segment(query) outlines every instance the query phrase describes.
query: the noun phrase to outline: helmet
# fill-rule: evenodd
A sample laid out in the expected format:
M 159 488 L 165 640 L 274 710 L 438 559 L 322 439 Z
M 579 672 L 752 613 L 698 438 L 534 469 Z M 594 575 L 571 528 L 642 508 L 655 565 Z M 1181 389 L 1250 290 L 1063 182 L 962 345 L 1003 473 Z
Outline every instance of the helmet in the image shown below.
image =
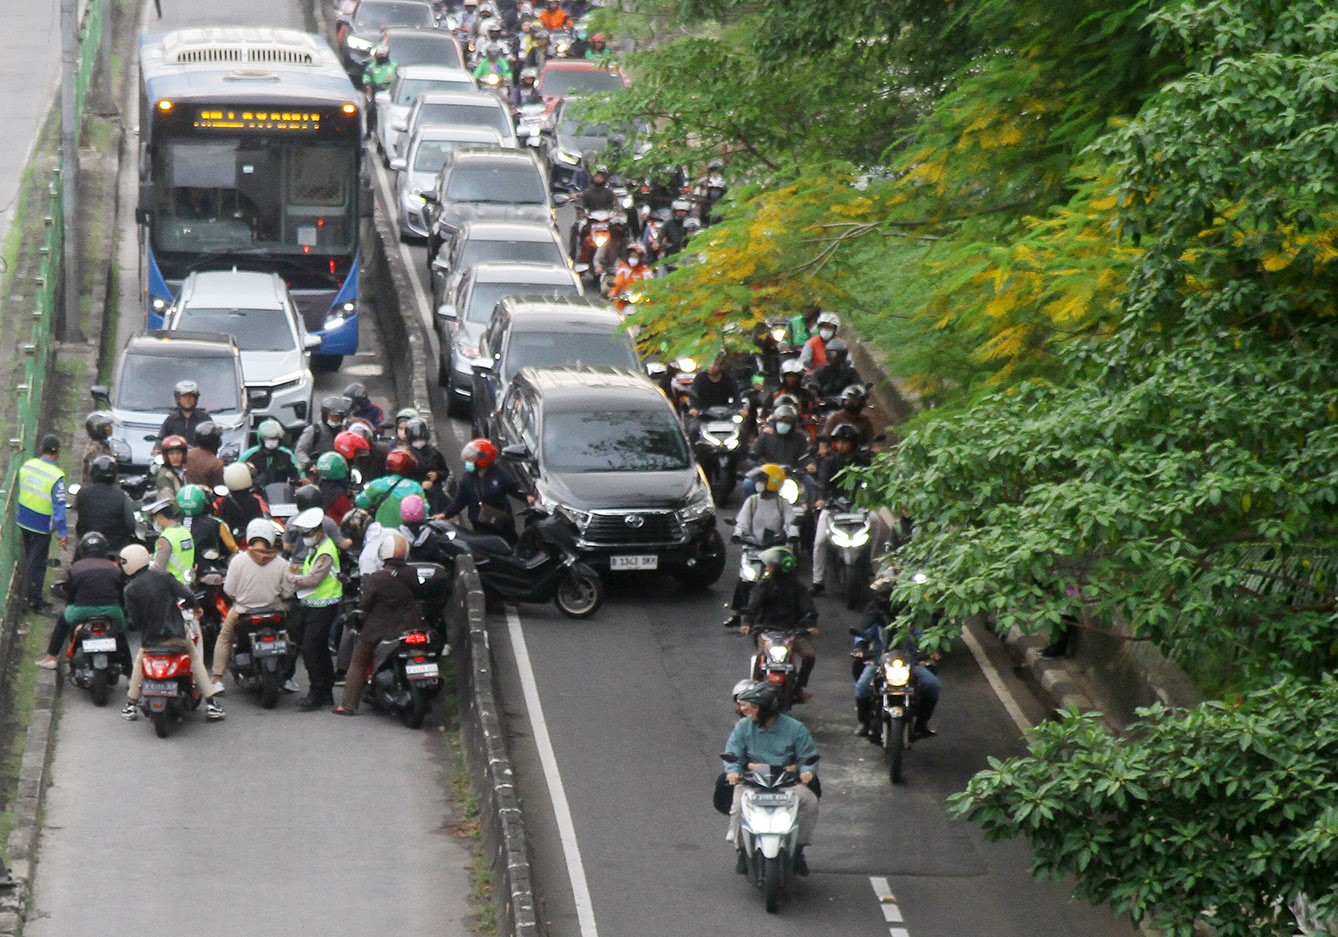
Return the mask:
M 758 707 L 760 718 L 765 720 L 778 711 L 779 698 L 776 690 L 770 684 L 758 682 L 754 684 L 751 688 L 741 691 L 736 698 L 736 702 L 743 703 L 752 703 Z
M 869 587 L 871 592 L 875 595 L 886 598 L 890 595 L 895 584 L 897 571 L 895 567 L 888 566 L 879 570 Z
M 858 446 L 861 440 L 861 433 L 857 428 L 848 423 L 842 423 L 833 429 L 831 436 L 832 442 L 841 441 L 847 441 Z
M 688 217 L 683 223 L 685 231 L 690 233 L 700 230 L 701 226 L 701 221 L 694 217 Z
M 183 487 L 176 495 L 176 504 L 184 515 L 192 517 L 206 513 L 209 507 L 209 493 L 203 486 L 192 484 Z
M 368 511 L 356 508 L 346 513 L 340 524 L 341 535 L 350 540 L 361 542 L 368 526 L 372 521 L 372 516 Z
M 175 402 L 180 403 L 181 396 L 190 395 L 195 396 L 198 402 L 199 394 L 199 387 L 198 383 L 192 380 L 181 380 L 175 384 L 173 392 Z
M 820 328 L 824 326 L 829 326 L 835 329 L 839 329 L 841 324 L 839 318 L 835 313 L 829 312 L 820 312 L 816 321 L 815 328 Z
M 761 553 L 759 557 L 767 568 L 777 568 L 783 573 L 791 573 L 796 569 L 797 563 L 795 555 L 789 548 L 777 546 L 769 548 Z
M 144 509 L 144 513 L 147 517 L 152 518 L 159 514 L 164 514 L 171 518 L 176 519 L 179 515 L 179 511 L 173 498 L 161 498 L 151 503 Z
M 590 37 L 590 42 L 606 42 L 607 38 L 604 34 L 600 33 L 596 33 Z
M 161 451 L 166 452 L 170 450 L 178 450 L 185 452 L 188 448 L 187 440 L 183 436 L 172 434 L 163 439 L 160 447 Z
M 763 477 L 756 480 L 764 484 L 765 490 L 769 492 L 778 492 L 786 478 L 786 471 L 781 467 L 773 463 L 769 463 L 761 465 L 757 471 Z
M 499 42 L 489 42 L 487 49 L 487 55 L 490 57 L 497 57 L 501 56 L 504 50 L 502 44 Z
M 418 417 L 408 420 L 405 424 L 404 429 L 406 439 L 411 442 L 417 440 L 427 440 L 429 437 L 429 432 L 427 424 L 423 419 Z
M 196 426 L 194 432 L 196 445 L 216 452 L 221 441 L 222 431 L 213 421 L 205 421 Z
M 485 469 L 493 465 L 496 461 L 498 454 L 497 447 L 489 440 L 485 438 L 476 438 L 465 445 L 461 452 L 461 460 L 467 462 L 475 462 L 478 468 Z
M 691 203 L 686 199 L 676 199 L 671 202 L 671 209 L 674 211 L 689 211 L 691 208 Z
M 737 703 L 740 695 L 752 689 L 757 686 L 757 682 L 746 678 L 737 682 L 734 686 L 731 693 L 733 698 Z
M 854 384 L 847 387 L 842 391 L 840 399 L 843 404 L 851 402 L 857 402 L 863 404 L 867 399 L 867 391 L 862 385 Z
M 537 69 L 530 67 L 526 67 L 521 70 L 520 75 L 520 80 L 524 83 L 526 80 L 533 81 L 537 80 L 538 74 Z
M 268 439 L 282 439 L 285 434 L 281 425 L 278 421 L 271 418 L 261 422 L 257 430 L 258 437 L 263 440 Z
M 400 502 L 400 515 L 403 523 L 423 523 L 426 518 L 426 507 L 423 498 L 418 495 L 409 495 Z
M 465 6 L 469 7 L 470 6 L 478 6 L 479 0 L 463 0 Z
M 383 43 L 377 45 L 374 50 L 375 59 L 379 62 L 384 62 L 389 60 L 389 48 Z
M 350 429 L 342 431 L 336 435 L 334 443 L 334 452 L 325 455 L 336 454 L 349 461 L 355 459 L 359 452 L 370 452 L 370 444 L 362 435 Z M 318 470 L 321 468 L 318 461 Z
M 223 477 L 225 486 L 232 492 L 243 492 L 251 489 L 253 480 L 251 471 L 248 465 L 242 462 L 234 462 L 224 468 Z
M 265 541 L 269 546 L 274 546 L 276 538 L 276 528 L 274 522 L 265 518 L 255 518 L 248 523 L 245 532 L 245 540 L 248 545 L 254 540 L 259 539 Z
M 413 454 L 402 449 L 395 449 L 387 455 L 385 467 L 388 474 L 405 475 L 417 468 L 417 460 Z
M 644 256 L 646 248 L 640 242 L 634 242 L 628 245 L 627 250 L 627 254 L 636 253 L 639 255 Z
M 119 554 L 122 570 L 127 575 L 134 575 L 148 566 L 150 561 L 150 555 L 147 549 L 139 544 L 132 544 L 122 548 Z
M 289 525 L 298 531 L 307 532 L 313 531 L 321 527 L 325 514 L 319 507 L 313 507 L 300 512 L 290 520 Z
M 81 537 L 78 544 L 80 556 L 84 558 L 105 558 L 110 550 L 110 544 L 104 535 L 96 531 L 90 531 Z
M 117 475 L 117 464 L 115 459 L 108 455 L 99 455 L 92 460 L 89 467 L 89 474 L 92 481 L 97 482 L 114 482 Z
M 849 348 L 847 344 L 843 339 L 835 338 L 827 342 L 825 350 L 828 359 L 828 363 L 839 363 L 847 357 Z
M 782 376 L 789 374 L 797 374 L 802 375 L 805 370 L 804 366 L 800 360 L 792 357 L 782 361 L 779 367 L 779 371 Z
M 798 420 L 798 413 L 795 407 L 788 404 L 783 404 L 775 407 L 772 414 L 772 418 L 773 422 L 788 421 L 792 423 Z
M 361 438 L 370 445 L 374 435 L 371 427 L 366 423 L 360 420 L 352 420 L 347 427 L 347 431 L 356 435 Z M 338 436 L 336 436 L 336 447 L 338 444 Z
M 393 559 L 406 559 L 408 554 L 408 543 L 403 536 L 395 532 L 389 532 L 382 539 L 378 548 L 378 556 L 383 561 Z
M 331 415 L 336 415 L 342 418 L 348 415 L 349 403 L 348 399 L 342 396 L 331 395 L 324 398 L 321 403 L 321 414 L 322 420 L 327 420 Z
M 315 507 L 323 507 L 323 498 L 318 487 L 311 484 L 299 486 L 294 493 L 294 502 L 300 512 Z
M 401 421 L 420 417 L 421 415 L 414 407 L 404 407 L 395 414 L 395 423 L 398 425 Z
M 87 434 L 91 439 L 105 439 L 109 437 L 114 424 L 113 415 L 105 411 L 94 411 L 86 417 L 85 426 Z
M 348 463 L 344 456 L 337 452 L 326 452 L 319 456 L 316 463 L 317 472 L 321 479 L 338 480 L 347 479 L 349 472 Z
M 797 398 L 793 395 L 788 393 L 779 395 L 774 398 L 774 403 L 777 409 L 788 406 L 793 409 L 797 414 L 799 407 L 799 403 Z

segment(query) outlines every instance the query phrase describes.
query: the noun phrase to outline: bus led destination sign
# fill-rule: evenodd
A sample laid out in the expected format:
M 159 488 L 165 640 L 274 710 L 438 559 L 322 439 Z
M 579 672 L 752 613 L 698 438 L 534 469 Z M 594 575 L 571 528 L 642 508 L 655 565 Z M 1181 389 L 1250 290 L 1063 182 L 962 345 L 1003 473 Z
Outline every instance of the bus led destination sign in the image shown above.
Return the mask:
M 195 112 L 194 127 L 203 130 L 252 131 L 299 133 L 318 133 L 321 128 L 321 121 L 328 116 L 320 110 L 279 110 L 259 109 L 201 108 Z

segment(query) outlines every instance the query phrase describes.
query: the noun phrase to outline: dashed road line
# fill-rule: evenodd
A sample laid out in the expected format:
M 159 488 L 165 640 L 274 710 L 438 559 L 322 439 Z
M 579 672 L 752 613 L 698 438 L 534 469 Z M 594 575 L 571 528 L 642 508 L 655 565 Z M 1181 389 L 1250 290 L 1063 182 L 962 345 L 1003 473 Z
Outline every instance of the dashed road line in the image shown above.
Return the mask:
M 901 911 L 892 892 L 887 877 L 870 877 L 870 883 L 877 898 L 884 917 L 885 922 L 897 924 L 904 923 Z M 889 932 L 889 937 L 909 937 L 909 931 L 904 927 L 890 927 Z

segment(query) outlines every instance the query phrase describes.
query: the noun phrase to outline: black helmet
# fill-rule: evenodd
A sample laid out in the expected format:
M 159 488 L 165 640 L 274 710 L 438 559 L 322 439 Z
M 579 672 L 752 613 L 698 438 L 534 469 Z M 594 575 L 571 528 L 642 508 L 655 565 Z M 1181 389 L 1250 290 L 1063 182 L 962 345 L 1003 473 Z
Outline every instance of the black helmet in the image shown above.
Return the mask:
M 106 558 L 110 551 L 110 543 L 104 535 L 96 531 L 90 531 L 82 536 L 79 541 L 79 551 L 81 558 Z
M 842 423 L 833 429 L 831 436 L 832 442 L 843 441 L 847 441 L 858 446 L 861 441 L 861 433 L 857 428 L 848 423 Z
M 427 440 L 429 437 L 429 430 L 426 421 L 421 418 L 411 418 L 404 425 L 405 438 L 411 442 L 417 440 Z
M 342 536 L 357 543 L 361 543 L 364 537 L 367 528 L 372 521 L 372 516 L 367 510 L 355 508 L 346 513 L 340 524 L 340 532 Z
M 87 434 L 91 439 L 97 440 L 109 438 L 114 425 L 113 415 L 105 411 L 94 411 L 86 417 L 85 425 Z
M 322 420 L 326 420 L 332 415 L 336 414 L 341 417 L 346 417 L 350 407 L 349 400 L 344 396 L 331 395 L 323 399 L 321 403 L 321 416 Z
M 766 683 L 760 682 L 736 695 L 736 701 L 740 703 L 751 703 L 757 706 L 759 711 L 759 718 L 764 721 L 778 711 L 779 699 L 777 692 L 772 686 Z
M 842 392 L 840 397 L 842 404 L 846 404 L 854 402 L 862 404 L 867 400 L 867 393 L 865 389 L 862 385 L 854 384 L 845 388 Z
M 896 568 L 889 566 L 879 570 L 869 587 L 874 595 L 885 599 L 891 595 L 896 581 Z
M 99 455 L 93 459 L 89 466 L 89 476 L 93 482 L 115 482 L 117 475 L 117 464 L 115 459 L 108 455 Z
M 367 401 L 368 395 L 365 387 L 362 383 L 354 382 L 346 386 L 342 393 L 354 406 Z
M 323 499 L 319 488 L 311 484 L 299 486 L 294 493 L 294 500 L 299 513 L 313 507 L 323 507 Z
M 849 347 L 844 339 L 834 338 L 826 343 L 825 348 L 826 353 L 829 360 L 836 356 L 844 356 L 848 354 Z
M 194 431 L 195 441 L 197 446 L 216 452 L 221 443 L 222 431 L 213 421 L 204 421 L 197 425 Z

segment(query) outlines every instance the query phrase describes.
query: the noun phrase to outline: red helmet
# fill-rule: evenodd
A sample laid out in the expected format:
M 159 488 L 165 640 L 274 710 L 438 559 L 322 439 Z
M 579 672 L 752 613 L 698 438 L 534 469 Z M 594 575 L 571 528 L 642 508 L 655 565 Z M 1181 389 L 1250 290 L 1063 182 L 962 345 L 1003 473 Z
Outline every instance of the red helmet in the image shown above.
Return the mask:
M 461 457 L 464 462 L 475 462 L 478 468 L 485 469 L 491 466 L 496 462 L 498 451 L 495 445 L 489 440 L 485 438 L 478 438 L 469 442 L 462 450 Z
M 347 460 L 351 462 L 359 452 L 370 452 L 370 445 L 367 440 L 357 433 L 345 430 L 336 435 L 334 442 L 334 449 Z
M 388 473 L 405 476 L 417 468 L 417 459 L 409 452 L 402 449 L 394 449 L 387 455 L 385 465 Z
M 163 452 L 172 449 L 179 449 L 183 451 L 188 450 L 188 444 L 186 438 L 176 434 L 167 436 L 162 442 L 160 448 Z

